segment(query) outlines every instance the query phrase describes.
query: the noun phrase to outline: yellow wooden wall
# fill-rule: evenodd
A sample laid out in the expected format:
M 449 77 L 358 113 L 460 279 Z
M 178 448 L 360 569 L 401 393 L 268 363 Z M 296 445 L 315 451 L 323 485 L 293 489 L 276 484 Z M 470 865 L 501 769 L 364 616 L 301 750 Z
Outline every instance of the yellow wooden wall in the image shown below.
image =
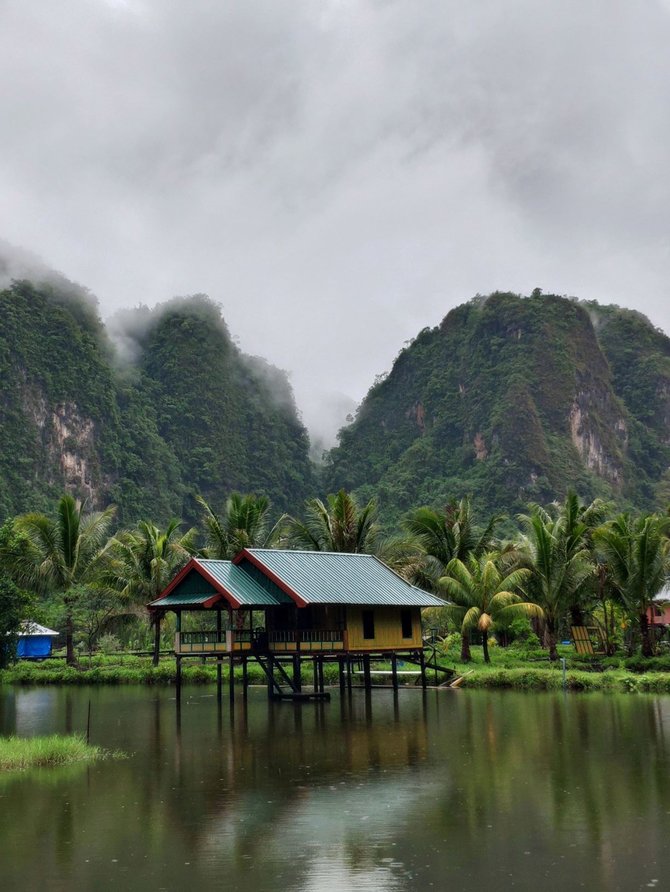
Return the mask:
M 348 646 L 349 650 L 364 650 L 417 648 L 422 646 L 422 637 L 420 608 L 412 608 L 412 638 L 402 638 L 401 607 L 378 607 L 374 608 L 354 607 L 347 607 L 347 622 Z M 371 609 L 374 613 L 374 623 L 375 639 L 365 639 L 363 635 L 362 613 L 364 609 Z

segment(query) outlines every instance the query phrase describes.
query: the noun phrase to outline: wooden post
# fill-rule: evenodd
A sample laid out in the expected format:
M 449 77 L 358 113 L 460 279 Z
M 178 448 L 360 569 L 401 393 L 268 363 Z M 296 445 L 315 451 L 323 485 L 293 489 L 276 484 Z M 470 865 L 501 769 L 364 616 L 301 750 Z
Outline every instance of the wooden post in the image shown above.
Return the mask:
M 370 692 L 372 685 L 371 681 L 370 666 L 370 655 L 366 654 L 363 658 L 364 674 L 364 680 L 365 690 Z
M 319 688 L 319 682 L 318 667 L 317 658 L 316 655 L 313 659 L 313 683 L 314 693 L 317 693 Z
M 322 656 L 318 658 L 318 664 L 319 690 L 322 694 L 325 690 L 324 675 L 324 661 Z
M 301 667 L 300 654 L 293 655 L 293 680 L 294 688 L 296 692 L 301 692 L 302 688 L 301 677 Z
M 397 663 L 397 655 L 394 651 L 391 656 L 392 682 L 394 692 L 398 692 L 398 686 Z
M 231 653 L 229 660 L 229 696 L 231 707 L 234 703 L 234 698 L 235 694 L 234 687 L 234 658 Z
M 347 688 L 350 696 L 352 692 L 352 659 L 350 655 L 347 655 Z
M 160 652 L 161 617 L 161 611 L 155 611 L 155 629 L 153 661 L 153 665 L 157 666 L 159 662 Z
M 420 652 L 420 658 L 421 680 L 423 690 L 426 690 L 427 684 L 426 678 L 425 655 L 423 647 Z
M 243 697 L 245 701 L 248 696 L 248 657 L 245 655 L 243 658 L 242 670 L 243 676 Z
M 268 697 L 271 701 L 274 696 L 274 687 L 273 683 L 274 673 L 274 658 L 272 653 L 268 653 L 268 668 L 269 672 L 268 681 Z
M 343 696 L 345 692 L 346 683 L 344 663 L 344 658 L 339 656 L 338 661 L 338 669 L 339 681 L 340 695 Z
M 181 671 L 181 656 L 177 655 L 176 660 L 176 697 L 178 703 L 181 699 L 181 684 L 182 680 Z
M 217 676 L 217 701 L 221 704 L 222 698 L 222 657 L 218 655 L 217 660 L 216 670 Z

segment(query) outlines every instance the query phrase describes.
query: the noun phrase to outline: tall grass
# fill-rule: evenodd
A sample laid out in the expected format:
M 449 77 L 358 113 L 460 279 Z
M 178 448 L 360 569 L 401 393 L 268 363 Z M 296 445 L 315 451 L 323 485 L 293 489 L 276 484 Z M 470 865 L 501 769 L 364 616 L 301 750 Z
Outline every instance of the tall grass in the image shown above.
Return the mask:
M 81 736 L 69 736 L 52 735 L 40 737 L 27 738 L 11 737 L 0 737 L 0 771 L 22 770 L 30 768 L 66 765 L 78 762 L 90 762 L 101 758 L 106 754 L 100 747 L 89 745 Z

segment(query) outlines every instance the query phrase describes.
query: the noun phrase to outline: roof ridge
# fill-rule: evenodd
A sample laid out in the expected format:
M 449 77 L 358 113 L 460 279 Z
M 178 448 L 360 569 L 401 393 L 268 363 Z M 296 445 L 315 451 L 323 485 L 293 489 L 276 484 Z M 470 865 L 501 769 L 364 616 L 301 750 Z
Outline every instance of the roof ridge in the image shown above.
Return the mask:
M 292 549 L 252 547 L 243 549 L 250 552 L 257 552 L 262 551 L 267 552 L 297 554 L 295 553 L 314 555 L 330 555 L 365 558 L 372 558 L 379 560 L 376 556 L 369 553 L 351 552 L 324 551 L 309 549 Z

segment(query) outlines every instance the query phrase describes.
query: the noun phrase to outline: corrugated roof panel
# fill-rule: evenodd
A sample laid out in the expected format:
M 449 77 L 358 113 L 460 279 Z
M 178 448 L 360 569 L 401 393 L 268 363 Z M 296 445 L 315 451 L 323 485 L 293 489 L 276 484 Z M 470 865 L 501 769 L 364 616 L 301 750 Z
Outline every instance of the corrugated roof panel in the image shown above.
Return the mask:
M 356 604 L 374 606 L 444 606 L 444 601 L 408 583 L 382 562 L 372 555 L 265 549 L 247 549 L 248 553 L 308 603 L 341 604 Z
M 274 590 L 267 590 L 263 587 L 249 574 L 240 567 L 228 561 L 203 559 L 196 559 L 197 563 L 241 604 L 245 606 L 275 606 L 280 604 L 293 603 L 290 598 L 278 589 Z
M 160 598 L 147 605 L 150 607 L 163 607 L 167 608 L 174 607 L 193 607 L 201 604 L 216 597 L 216 593 L 209 592 L 207 593 L 185 593 L 176 591 L 166 596 Z

